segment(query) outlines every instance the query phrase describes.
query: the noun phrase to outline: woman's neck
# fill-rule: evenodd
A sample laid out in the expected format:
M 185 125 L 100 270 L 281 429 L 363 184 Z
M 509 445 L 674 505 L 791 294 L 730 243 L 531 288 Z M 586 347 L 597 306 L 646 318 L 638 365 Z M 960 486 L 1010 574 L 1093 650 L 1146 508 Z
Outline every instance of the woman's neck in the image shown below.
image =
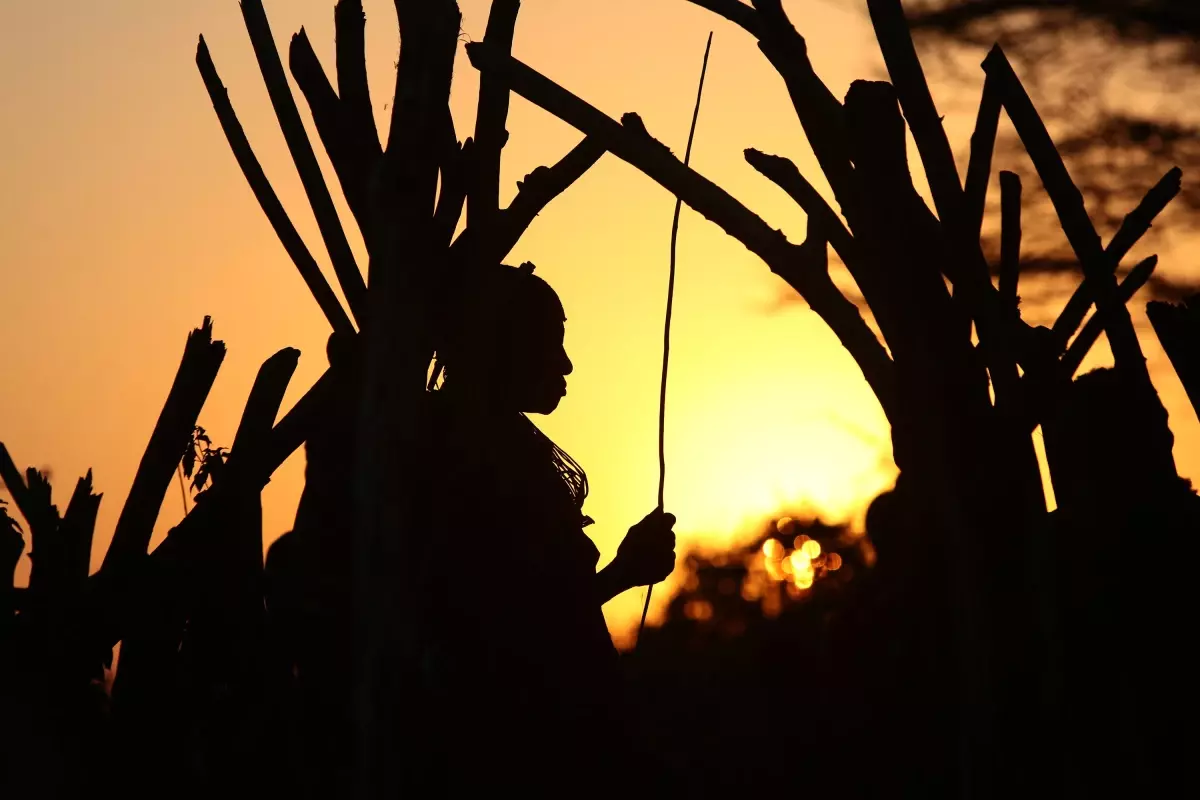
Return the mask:
M 494 420 L 506 420 L 519 416 L 521 412 L 499 399 L 492 393 L 467 384 L 456 385 L 448 381 L 438 392 L 445 402 L 458 413 L 481 421 Z

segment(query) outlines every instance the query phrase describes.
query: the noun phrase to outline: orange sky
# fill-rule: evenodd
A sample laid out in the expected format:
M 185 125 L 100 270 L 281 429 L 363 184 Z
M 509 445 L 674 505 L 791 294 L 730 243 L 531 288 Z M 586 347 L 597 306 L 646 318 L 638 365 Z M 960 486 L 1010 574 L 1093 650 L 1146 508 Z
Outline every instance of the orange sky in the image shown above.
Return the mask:
M 235 0 L 192 0 L 188 2 L 47 0 L 0 5 L 0 276 L 2 363 L 0 436 L 18 461 L 52 469 L 59 504 L 90 465 L 104 494 L 92 559 L 98 564 L 181 355 L 185 333 L 209 313 L 230 351 L 200 421 L 219 444 L 228 444 L 258 365 L 279 347 L 296 346 L 304 353 L 285 405 L 294 401 L 323 370 L 327 325 L 264 218 L 228 149 L 193 63 L 197 34 L 203 32 L 257 155 L 318 261 L 325 262 L 321 241 L 277 126 Z M 737 243 L 685 208 L 682 222 L 669 406 L 667 508 L 677 514 L 682 541 L 725 541 L 748 522 L 783 506 L 806 507 L 836 519 L 851 516 L 893 477 L 885 420 L 856 367 L 821 321 L 799 303 L 780 303 L 791 291 Z M 593 535 L 607 560 L 627 528 L 655 505 L 657 390 L 672 197 L 627 165 L 609 155 L 542 215 L 512 255 L 511 264 L 530 259 L 562 295 L 569 319 L 567 345 L 577 368 L 560 411 L 538 423 L 589 470 Z M 612 115 L 636 109 L 657 137 L 682 153 L 705 36 L 717 30 L 692 164 L 799 242 L 804 215 L 741 159 L 744 146 L 791 156 L 818 186 L 822 183 L 780 82 L 746 34 L 683 0 L 524 0 L 514 53 Z M 854 3 L 788 2 L 820 73 L 839 96 L 854 77 L 878 77 L 882 66 L 865 20 Z M 581 137 L 567 126 L 517 98 L 513 100 L 503 177 L 506 200 L 524 174 L 566 152 Z M 266 4 L 280 49 L 303 24 L 329 72 L 333 70 L 332 0 L 276 0 Z M 386 120 L 396 57 L 395 14 L 390 0 L 368 0 L 368 57 L 377 119 Z M 1181 470 L 1200 473 L 1200 429 L 1154 341 L 1146 349 L 1172 415 Z M 283 466 L 263 495 L 268 541 L 289 528 L 301 487 L 302 455 Z M 461 136 L 472 127 L 477 75 L 459 52 L 453 107 Z M 641 593 L 634 590 L 605 608 L 615 633 L 625 636 L 640 607 Z M 488 2 L 461 1 L 466 38 L 482 38 Z M 974 113 L 944 104 L 952 141 L 965 143 Z M 158 537 L 179 519 L 183 508 L 173 487 L 160 514 Z

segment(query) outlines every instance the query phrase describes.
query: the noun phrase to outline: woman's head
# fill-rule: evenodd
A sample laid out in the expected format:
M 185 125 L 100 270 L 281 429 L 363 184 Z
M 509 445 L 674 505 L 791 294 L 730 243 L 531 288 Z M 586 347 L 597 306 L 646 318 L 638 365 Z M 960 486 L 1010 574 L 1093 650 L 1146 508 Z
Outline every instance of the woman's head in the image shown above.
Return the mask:
M 547 414 L 554 410 L 567 390 L 565 378 L 574 368 L 564 349 L 565 314 L 557 293 L 543 280 L 534 274 L 531 263 L 518 268 L 502 266 L 480 271 L 451 309 L 437 350 L 439 363 L 445 368 L 447 385 L 457 391 L 468 392 L 494 407 L 506 410 Z

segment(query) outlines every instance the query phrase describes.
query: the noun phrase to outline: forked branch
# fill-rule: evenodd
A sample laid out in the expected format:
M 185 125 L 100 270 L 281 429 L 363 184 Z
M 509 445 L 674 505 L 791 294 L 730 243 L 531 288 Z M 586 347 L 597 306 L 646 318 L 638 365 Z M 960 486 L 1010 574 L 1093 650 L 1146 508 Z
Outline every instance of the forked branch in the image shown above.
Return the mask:
M 1063 377 L 1069 379 L 1077 372 L 1083 360 L 1109 323 L 1101 311 L 1097 310 L 1061 358 L 1061 372 Z M 1142 288 L 1152 275 L 1158 263 L 1158 256 L 1150 256 L 1137 264 L 1119 285 L 1116 297 L 1123 306 Z
M 604 145 L 606 149 L 645 173 L 744 244 L 749 249 L 769 263 L 791 254 L 791 245 L 780 231 L 771 228 L 762 220 L 718 186 L 684 165 L 666 147 L 651 137 L 636 114 L 626 114 L 619 123 L 552 81 L 511 56 L 493 51 L 484 42 L 467 44 L 467 54 L 477 69 L 503 76 L 514 91 Z
M 710 10 L 736 23 L 756 38 L 760 49 L 784 81 L 798 118 L 820 166 L 827 178 L 842 212 L 849 218 L 855 213 L 853 170 L 845 145 L 841 104 L 816 73 L 808 56 L 806 42 L 789 21 L 778 0 L 759 0 L 751 7 L 735 0 L 689 0 L 695 4 Z
M 744 158 L 754 169 L 777 185 L 803 209 L 810 219 L 815 221 L 834 249 L 853 274 L 858 268 L 858 254 L 853 237 L 842 221 L 820 194 L 803 176 L 793 162 L 785 157 L 767 154 L 752 148 L 744 150 Z
M 1089 290 L 1095 293 L 1098 309 L 1113 306 L 1105 315 L 1110 342 L 1117 365 L 1126 365 L 1148 383 L 1144 358 L 1128 313 L 1123 304 L 1118 308 L 1116 281 L 1097 233 L 1086 211 L 1081 193 L 1075 185 L 1032 102 L 1000 48 L 995 45 L 983 63 L 984 69 L 995 81 L 1005 109 L 1032 160 L 1056 211 L 1065 234 L 1087 277 L 1093 279 L 1094 284 Z
M 1176 167 L 1168 171 L 1143 198 L 1135 209 L 1126 216 L 1116 234 L 1105 249 L 1105 269 L 1113 273 L 1123 258 L 1150 228 L 1154 219 L 1181 190 L 1182 171 Z M 1067 341 L 1074 335 L 1093 301 L 1095 290 L 1095 280 L 1085 275 L 1054 324 L 1054 331 L 1059 338 L 1060 346 L 1065 348 Z
M 496 262 L 505 258 L 541 211 L 592 167 L 605 152 L 605 147 L 592 136 L 586 137 L 554 165 L 538 167 L 518 183 L 519 191 L 509 206 L 500 213 L 500 220 L 491 241 L 489 257 Z

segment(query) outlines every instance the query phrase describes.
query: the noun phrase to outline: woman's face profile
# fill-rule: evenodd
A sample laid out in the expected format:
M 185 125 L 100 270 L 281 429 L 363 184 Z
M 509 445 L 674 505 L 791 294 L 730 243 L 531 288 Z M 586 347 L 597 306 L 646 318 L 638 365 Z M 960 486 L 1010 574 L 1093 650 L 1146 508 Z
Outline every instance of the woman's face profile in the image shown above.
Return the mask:
M 541 414 L 548 414 L 554 411 L 566 393 L 566 377 L 572 373 L 573 367 L 564 347 L 565 323 L 561 307 L 555 304 L 555 308 L 533 315 L 520 322 L 513 343 L 508 384 L 510 397 L 518 411 Z
M 555 410 L 566 392 L 566 378 L 574 369 L 564 347 L 565 313 L 558 295 L 544 282 L 531 276 L 519 279 L 529 281 L 514 291 L 485 294 L 477 300 L 486 310 L 467 317 L 469 327 L 463 331 L 460 347 L 447 362 L 447 381 L 461 391 L 473 395 L 495 409 L 510 412 L 548 414 Z

